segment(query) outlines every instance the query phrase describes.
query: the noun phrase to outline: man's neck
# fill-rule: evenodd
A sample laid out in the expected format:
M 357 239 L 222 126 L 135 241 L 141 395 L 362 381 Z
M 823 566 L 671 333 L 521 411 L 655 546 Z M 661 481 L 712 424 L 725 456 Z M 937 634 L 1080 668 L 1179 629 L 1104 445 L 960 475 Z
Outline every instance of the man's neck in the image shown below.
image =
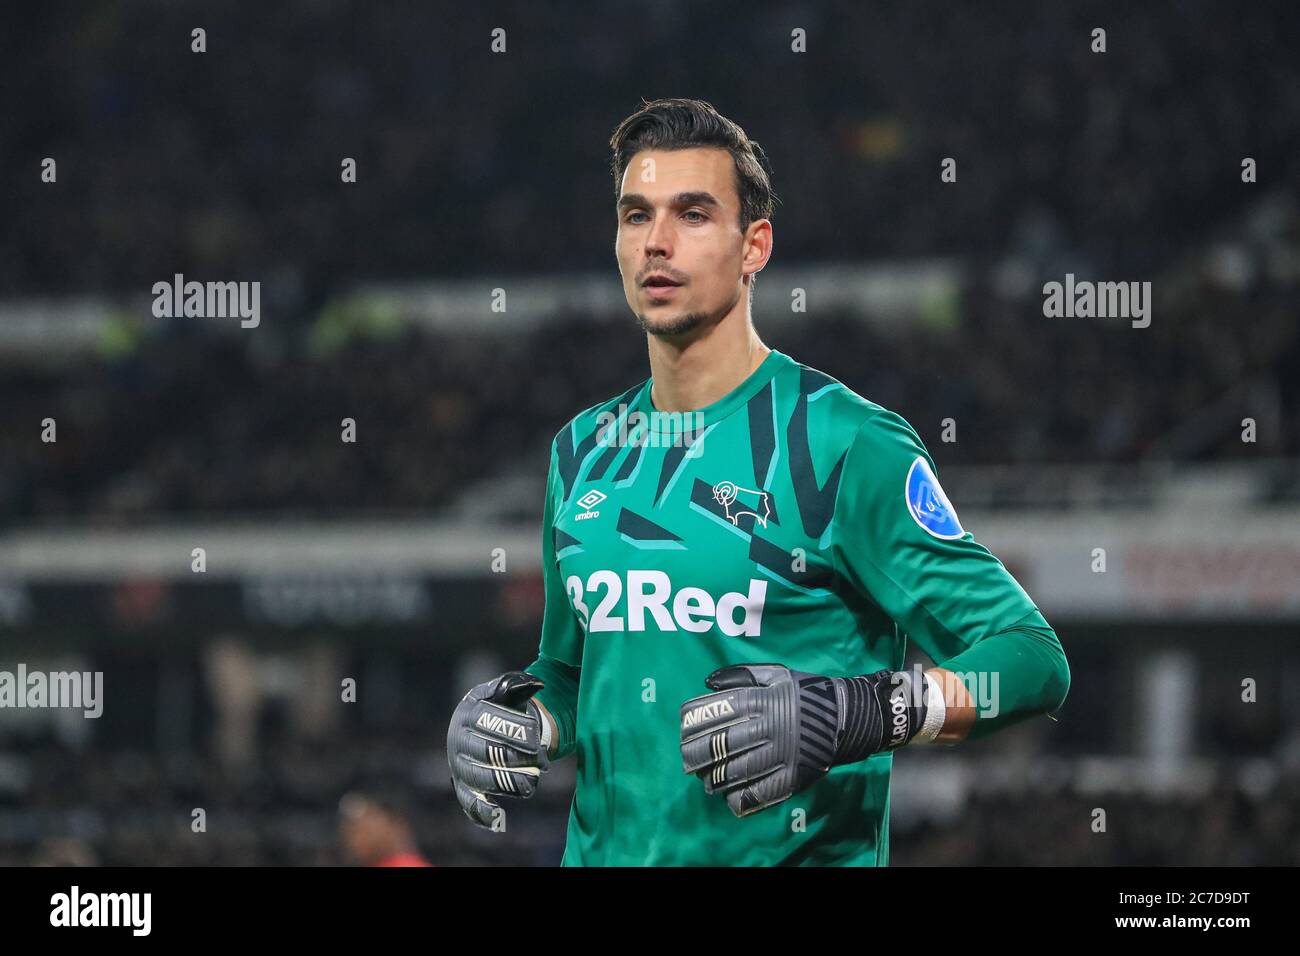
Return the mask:
M 748 378 L 772 351 L 760 340 L 746 313 L 732 314 L 687 342 L 680 342 L 648 335 L 648 349 L 653 383 L 651 397 L 655 410 L 667 412 L 684 412 L 702 409 L 726 396 Z

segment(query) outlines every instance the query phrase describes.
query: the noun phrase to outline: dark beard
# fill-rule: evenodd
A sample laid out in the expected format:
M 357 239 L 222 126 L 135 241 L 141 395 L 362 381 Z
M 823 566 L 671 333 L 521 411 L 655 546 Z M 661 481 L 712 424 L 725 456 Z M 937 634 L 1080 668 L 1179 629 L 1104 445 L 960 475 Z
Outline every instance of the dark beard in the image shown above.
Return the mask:
M 684 335 L 697 330 L 705 324 L 709 318 L 706 314 L 698 312 L 690 312 L 664 323 L 652 326 L 648 323 L 644 314 L 637 313 L 635 316 L 638 324 L 643 331 L 659 337 L 674 337 Z

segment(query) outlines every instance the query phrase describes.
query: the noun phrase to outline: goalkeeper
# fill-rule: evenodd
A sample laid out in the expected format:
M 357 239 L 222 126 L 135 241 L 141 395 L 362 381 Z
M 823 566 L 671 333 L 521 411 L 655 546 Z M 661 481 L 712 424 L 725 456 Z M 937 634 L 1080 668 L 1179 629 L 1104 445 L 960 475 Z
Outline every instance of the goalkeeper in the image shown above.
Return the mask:
M 552 441 L 542 533 L 545 606 L 538 657 L 528 667 L 472 688 L 457 708 L 448 733 L 448 755 L 457 798 L 471 820 L 489 826 L 500 812 L 499 798 L 531 796 L 552 761 L 574 756 L 577 774 L 563 862 L 568 865 L 887 865 L 890 768 L 899 749 L 976 738 L 1061 707 L 1069 688 L 1069 667 L 1053 629 L 1007 569 L 962 526 L 923 443 L 905 419 L 760 341 L 749 314 L 754 278 L 771 256 L 773 198 L 765 156 L 739 127 L 699 100 L 660 100 L 623 121 L 612 140 L 619 226 L 615 248 L 628 304 L 647 337 L 651 378 L 571 419 Z M 924 670 L 903 667 L 909 639 L 937 665 Z

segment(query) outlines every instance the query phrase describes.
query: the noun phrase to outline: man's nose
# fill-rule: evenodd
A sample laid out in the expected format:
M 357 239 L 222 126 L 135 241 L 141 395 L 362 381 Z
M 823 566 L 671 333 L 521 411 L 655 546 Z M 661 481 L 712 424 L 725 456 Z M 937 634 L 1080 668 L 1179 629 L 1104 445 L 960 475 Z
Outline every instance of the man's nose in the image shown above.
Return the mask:
M 667 258 L 671 256 L 673 240 L 671 222 L 662 218 L 655 221 L 647 237 L 646 252 L 648 258 L 660 257 Z

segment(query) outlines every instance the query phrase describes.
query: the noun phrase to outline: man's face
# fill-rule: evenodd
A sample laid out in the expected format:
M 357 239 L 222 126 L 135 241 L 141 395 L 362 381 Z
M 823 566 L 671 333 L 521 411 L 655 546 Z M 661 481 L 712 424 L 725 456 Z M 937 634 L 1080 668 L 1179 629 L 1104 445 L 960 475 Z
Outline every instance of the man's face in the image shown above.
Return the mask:
M 733 161 L 728 151 L 717 148 L 691 148 L 671 151 L 643 150 L 634 155 L 624 172 L 618 205 L 617 256 L 627 302 L 643 328 L 649 333 L 664 336 L 681 335 L 727 314 L 746 290 L 741 282 L 746 238 L 739 228 L 740 205 Z M 676 285 L 646 282 L 652 276 L 665 277 Z

